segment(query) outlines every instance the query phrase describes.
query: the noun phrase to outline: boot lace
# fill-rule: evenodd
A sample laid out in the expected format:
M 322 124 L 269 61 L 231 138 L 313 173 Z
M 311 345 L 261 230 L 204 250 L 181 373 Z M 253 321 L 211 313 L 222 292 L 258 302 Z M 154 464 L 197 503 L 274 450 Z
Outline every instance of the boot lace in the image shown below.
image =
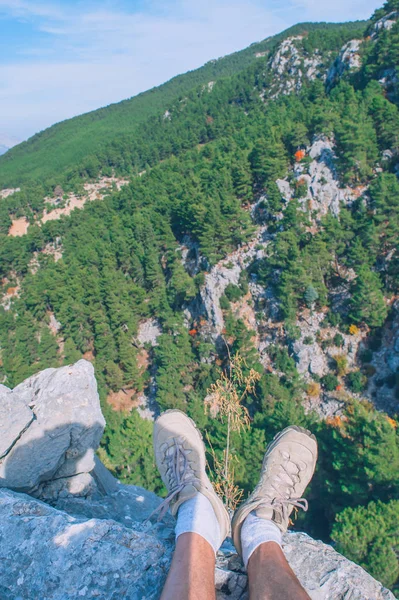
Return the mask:
M 273 473 L 273 466 L 271 473 L 267 473 L 267 478 L 270 479 L 270 485 L 276 496 L 269 498 L 260 498 L 254 501 L 254 510 L 264 507 L 271 508 L 282 516 L 283 520 L 288 520 L 292 508 L 297 510 L 301 509 L 306 512 L 308 509 L 308 501 L 304 498 L 291 497 L 292 491 L 296 484 L 300 482 L 300 472 L 306 468 L 306 465 L 297 464 L 291 460 L 290 454 L 282 451 L 281 455 L 286 464 L 282 463 L 277 464 L 278 470 Z M 286 489 L 282 492 L 282 486 Z M 259 482 L 261 487 L 263 482 Z
M 157 513 L 159 513 L 157 521 L 160 521 L 166 514 L 172 502 L 183 490 L 186 486 L 197 482 L 194 472 L 190 464 L 188 456 L 192 451 L 183 447 L 184 438 L 173 438 L 173 442 L 171 446 L 165 448 L 164 453 L 164 460 L 166 464 L 166 476 L 168 480 L 169 493 L 166 497 L 145 521 L 147 522 Z

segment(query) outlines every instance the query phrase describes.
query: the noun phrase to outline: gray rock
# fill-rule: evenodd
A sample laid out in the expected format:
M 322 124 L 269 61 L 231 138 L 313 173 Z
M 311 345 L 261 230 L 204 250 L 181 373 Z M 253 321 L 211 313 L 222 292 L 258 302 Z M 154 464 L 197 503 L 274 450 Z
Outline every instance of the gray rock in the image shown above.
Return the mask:
M 107 512 L 101 513 L 98 508 L 91 508 L 98 514 L 94 517 L 74 516 L 45 504 L 28 496 L 3 489 L 0 493 L 0 596 L 2 600 L 69 600 L 73 598 L 101 598 L 105 600 L 120 598 L 156 600 L 159 596 L 170 564 L 173 548 L 172 519 L 166 526 L 141 524 L 133 509 L 131 522 L 125 519 L 124 525 L 108 517 Z M 284 551 L 297 576 L 313 600 L 343 600 L 349 598 L 356 600 L 394 600 L 393 596 L 361 568 L 341 556 L 330 547 L 301 533 L 291 533 L 284 536 Z M 227 541 L 218 554 L 215 578 L 218 600 L 244 600 L 247 596 L 245 571 L 231 544 Z M 147 492 L 143 491 L 143 505 L 148 501 Z M 140 489 L 135 487 L 134 495 Z
M 373 38 L 377 37 L 381 30 L 387 29 L 390 30 L 396 22 L 399 13 L 397 11 L 393 11 L 382 18 L 375 23 L 372 30 L 371 37 Z
M 100 598 L 104 600 L 120 598 L 139 600 L 159 598 L 171 558 L 172 546 L 170 541 L 162 540 L 151 532 L 124 527 L 111 519 L 77 519 L 29 497 L 6 490 L 0 490 L 0 596 L 2 600 L 68 600 L 80 598 Z
M 330 212 L 335 216 L 339 215 L 341 202 L 349 206 L 359 196 L 360 191 L 366 191 L 366 187 L 354 189 L 348 187 L 342 188 L 335 165 L 336 157 L 333 141 L 324 136 L 315 136 L 312 144 L 306 151 L 312 160 L 306 169 L 302 163 L 295 164 L 294 173 L 296 180 L 307 185 L 307 193 L 300 201 L 302 208 L 305 212 L 314 211 L 320 216 L 326 215 Z M 288 202 L 294 195 L 294 190 L 288 180 L 284 179 L 276 182 L 284 199 Z
M 0 387 L 0 459 L 6 456 L 14 445 L 34 420 L 35 416 L 31 409 L 25 403 L 22 399 L 12 394 L 11 390 L 2 385 Z
M 275 98 L 282 94 L 285 95 L 294 92 L 299 92 L 306 80 L 312 81 L 318 77 L 325 78 L 323 71 L 323 59 L 321 54 L 316 50 L 311 57 L 306 56 L 301 46 L 302 35 L 289 37 L 283 40 L 272 57 L 269 62 L 269 66 L 274 75 L 274 80 L 268 91 L 268 95 L 272 98 Z
M 300 339 L 293 344 L 294 357 L 297 365 L 298 372 L 305 375 L 310 373 L 314 375 L 323 376 L 328 370 L 327 358 L 320 346 L 316 343 L 309 345 L 305 345 Z
M 283 549 L 290 564 L 300 581 L 307 591 L 312 600 L 375 600 L 394 600 L 393 594 L 370 576 L 360 567 L 342 556 L 330 546 L 315 540 L 303 533 L 289 533 L 284 536 Z
M 390 370 L 394 373 L 396 373 L 399 368 L 399 354 L 392 352 L 388 352 L 386 358 L 387 364 Z
M 105 423 L 100 407 L 93 366 L 85 360 L 80 360 L 76 364 L 56 369 L 47 369 L 17 386 L 12 393 L 5 395 L 7 402 L 3 401 L 2 423 L 12 423 L 15 432 L 19 429 L 17 441 L 0 461 L 0 486 L 22 491 L 32 491 L 43 483 L 84 473 L 89 473 L 94 467 L 94 449 L 98 447 Z M 52 485 L 60 486 L 52 481 Z
M 161 327 L 159 321 L 156 319 L 148 319 L 140 323 L 138 328 L 137 339 L 138 343 L 142 346 L 147 343 L 151 344 L 153 347 L 158 345 L 157 339 L 162 333 Z
M 215 265 L 205 277 L 205 283 L 200 292 L 200 298 L 197 298 L 187 307 L 188 315 L 192 319 L 197 319 L 201 316 L 205 316 L 209 322 L 209 326 L 208 337 L 214 340 L 218 339 L 224 327 L 224 322 L 223 313 L 220 307 L 220 300 L 226 289 L 229 284 L 238 285 L 241 272 L 254 258 L 258 259 L 264 256 L 264 249 L 257 250 L 258 244 L 268 242 L 267 228 L 264 226 L 258 228 L 256 235 L 250 243 L 240 248 Z
M 343 46 L 337 58 L 334 62 L 328 73 L 326 83 L 328 88 L 337 83 L 344 73 L 347 71 L 360 68 L 361 64 L 360 52 L 360 47 L 363 40 L 359 40 L 355 39 L 348 42 Z

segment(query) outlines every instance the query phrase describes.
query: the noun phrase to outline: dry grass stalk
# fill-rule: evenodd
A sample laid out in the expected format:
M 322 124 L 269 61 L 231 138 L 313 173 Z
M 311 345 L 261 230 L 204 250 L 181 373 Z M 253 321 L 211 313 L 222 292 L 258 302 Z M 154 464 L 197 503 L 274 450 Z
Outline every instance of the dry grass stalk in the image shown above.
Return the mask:
M 232 359 L 229 352 L 229 362 L 228 369 L 222 373 L 218 381 L 210 386 L 208 395 L 205 400 L 205 409 L 209 407 L 211 415 L 215 418 L 219 418 L 222 422 L 227 418 L 227 432 L 226 447 L 223 453 L 223 460 L 218 460 L 213 450 L 211 452 L 213 457 L 215 478 L 215 487 L 220 493 L 229 509 L 233 511 L 241 499 L 242 491 L 234 484 L 234 469 L 230 455 L 230 438 L 231 432 L 239 432 L 250 425 L 250 420 L 248 410 L 242 403 L 248 394 L 254 393 L 256 384 L 262 376 L 252 368 L 248 374 L 244 374 L 245 360 L 237 353 Z
M 238 487 L 235 483 L 234 462 L 238 459 L 234 457 L 228 461 L 227 465 L 228 471 L 226 477 L 226 457 L 227 449 L 224 449 L 222 459 L 218 459 L 210 441 L 207 435 L 213 464 L 213 470 L 209 469 L 212 474 L 212 478 L 214 486 L 216 492 L 223 501 L 230 514 L 234 512 L 241 500 L 243 495 L 243 490 Z

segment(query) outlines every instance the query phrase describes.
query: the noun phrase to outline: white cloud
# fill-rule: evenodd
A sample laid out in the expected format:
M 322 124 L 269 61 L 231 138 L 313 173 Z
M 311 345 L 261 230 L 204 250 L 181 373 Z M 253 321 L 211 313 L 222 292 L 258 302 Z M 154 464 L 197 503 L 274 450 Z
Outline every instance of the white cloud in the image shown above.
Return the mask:
M 32 1 L 30 0 L 0 0 L 0 10 L 7 11 L 8 14 L 18 17 L 40 17 L 54 19 L 62 19 L 65 15 L 64 11 L 60 7 L 56 7 L 53 2 L 52 4 Z
M 232 52 L 285 27 L 283 20 L 255 3 L 236 1 L 227 5 L 224 0 L 199 5 L 186 1 L 175 14 L 130 13 L 99 9 L 76 14 L 73 10 L 57 18 L 49 17 L 40 21 L 40 30 L 52 34 L 52 51 L 58 58 L 49 60 L 42 48 L 31 48 L 25 61 L 0 66 L 0 129 L 23 138 L 55 122 L 136 94 L 162 82 L 177 74 L 200 66 L 208 60 Z M 18 8 L 21 12 L 26 6 L 21 1 Z M 40 7 L 36 6 L 34 13 L 38 14 Z M 6 4 L 0 0 L 0 7 Z
M 200 66 L 207 61 L 237 50 L 280 31 L 297 22 L 307 20 L 343 20 L 371 14 L 378 4 L 369 0 L 334 0 L 263 0 L 169 0 L 165 3 L 155 0 L 146 3 L 144 10 L 134 12 L 126 8 L 126 0 L 99 0 L 95 6 L 89 2 L 61 4 L 31 0 L 0 0 L 0 13 L 31 22 L 51 43 L 32 44 L 20 50 L 14 61 L 0 64 L 0 131 L 23 138 L 56 122 L 134 95 L 167 80 L 172 76 Z
M 367 19 L 373 14 L 374 10 L 383 4 L 383 0 L 299 0 L 293 0 L 294 7 L 303 11 L 303 21 L 311 19 L 313 21 L 331 21 L 340 22 L 354 20 L 360 20 Z

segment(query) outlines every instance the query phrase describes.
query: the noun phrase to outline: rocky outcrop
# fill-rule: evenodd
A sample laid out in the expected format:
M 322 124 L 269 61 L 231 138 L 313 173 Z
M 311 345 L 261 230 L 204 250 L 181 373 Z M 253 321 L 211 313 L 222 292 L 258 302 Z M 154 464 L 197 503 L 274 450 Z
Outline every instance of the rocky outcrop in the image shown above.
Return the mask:
M 139 324 L 137 336 L 137 341 L 140 346 L 144 346 L 146 344 L 150 344 L 151 346 L 155 346 L 158 344 L 157 339 L 162 332 L 160 323 L 159 323 L 158 319 L 151 318 L 144 321 Z
M 391 414 L 396 414 L 398 409 L 398 402 L 399 388 L 397 376 L 399 372 L 399 300 L 392 307 L 391 319 L 389 319 L 384 327 L 380 340 L 375 340 L 377 347 L 370 346 L 375 350 L 371 353 L 370 360 L 371 374 L 367 394 L 379 410 L 383 410 Z
M 330 88 L 340 80 L 345 72 L 356 69 L 359 69 L 361 65 L 360 48 L 363 40 L 354 39 L 348 42 L 343 46 L 338 56 L 331 67 L 328 73 L 326 83 L 327 87 Z
M 376 38 L 381 31 L 385 29 L 389 30 L 393 27 L 396 22 L 399 15 L 399 11 L 393 11 L 386 15 L 374 23 L 371 33 L 371 38 Z
M 80 360 L 76 365 L 57 369 L 49 369 L 27 380 L 13 391 L 0 387 L 1 442 L 0 537 L 0 600 L 69 600 L 73 598 L 127 598 L 135 600 L 156 600 L 160 595 L 172 558 L 174 520 L 170 515 L 161 523 L 145 521 L 161 501 L 154 494 L 136 486 L 124 485 L 117 481 L 98 460 L 93 458 L 104 424 L 100 409 L 96 385 L 91 364 Z M 290 533 L 284 536 L 284 549 L 292 567 L 313 600 L 393 600 L 393 596 L 361 568 L 341 556 L 330 547 L 301 533 Z M 218 554 L 215 578 L 218 600 L 247 600 L 247 579 L 244 567 L 228 539 Z M 90 478 L 91 484 L 83 495 L 74 483 L 67 488 L 59 483 L 63 478 L 75 483 L 79 477 Z M 48 502 L 5 487 L 30 490 Z
M 336 157 L 333 141 L 323 136 L 316 136 L 311 146 L 306 149 L 306 155 L 312 159 L 306 166 L 301 162 L 297 163 L 294 168 L 294 179 L 293 184 L 286 179 L 276 181 L 283 197 L 287 202 L 293 198 L 295 194 L 294 186 L 306 186 L 305 191 L 299 200 L 304 211 L 308 212 L 315 211 L 318 216 L 323 216 L 330 212 L 335 216 L 339 215 L 340 204 L 350 205 L 353 201 L 366 191 L 366 187 L 358 187 L 354 189 L 349 187 L 342 188 L 339 179 L 335 165 Z
M 20 188 L 6 188 L 8 189 L 4 189 L 0 190 L 0 199 L 4 199 L 7 198 L 15 193 L 19 192 L 20 190 Z
M 268 97 L 275 98 L 282 94 L 287 95 L 293 92 L 300 92 L 305 81 L 312 81 L 318 77 L 326 78 L 322 75 L 323 58 L 321 54 L 317 49 L 311 56 L 307 56 L 301 47 L 301 42 L 304 36 L 294 36 L 286 39 L 280 44 L 274 55 L 269 62 L 269 67 L 275 76 L 273 83 L 267 93 Z
M 188 308 L 191 319 L 195 319 L 203 315 L 207 318 L 209 326 L 209 334 L 215 341 L 220 335 L 224 327 L 224 321 L 222 309 L 220 307 L 220 300 L 226 289 L 229 284 L 238 285 L 241 272 L 251 261 L 264 257 L 264 248 L 259 248 L 269 240 L 265 227 L 260 227 L 257 232 L 253 240 L 248 244 L 240 248 L 227 256 L 227 258 L 217 263 L 205 277 L 205 284 L 202 286 L 200 294 L 200 301 L 196 300 Z
M 73 487 L 74 493 L 85 494 L 85 490 L 90 487 L 91 477 L 89 473 L 94 469 L 94 452 L 100 441 L 105 424 L 100 408 L 93 366 L 89 362 L 82 360 L 73 365 L 56 369 L 47 369 L 23 382 L 12 391 L 3 385 L 0 390 L 0 438 L 1 442 L 0 479 L 0 486 L 36 494 L 46 497 L 56 495 Z

